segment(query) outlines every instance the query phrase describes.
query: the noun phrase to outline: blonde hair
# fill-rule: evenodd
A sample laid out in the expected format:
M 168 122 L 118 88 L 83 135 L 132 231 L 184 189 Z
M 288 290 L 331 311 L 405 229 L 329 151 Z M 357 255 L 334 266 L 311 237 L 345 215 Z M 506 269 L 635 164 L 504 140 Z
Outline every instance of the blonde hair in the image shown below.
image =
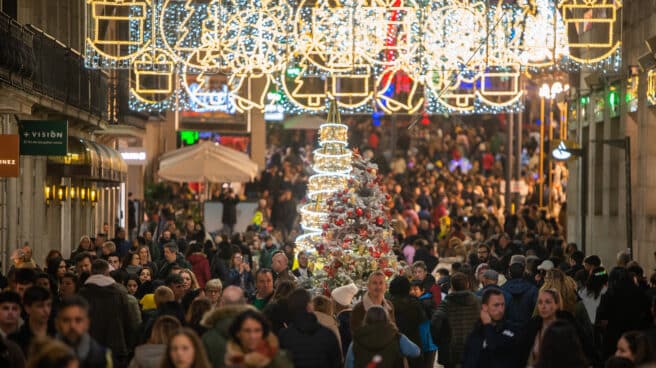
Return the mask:
M 191 284 L 190 288 L 191 290 L 195 290 L 199 288 L 199 284 L 195 275 L 191 270 L 187 269 L 183 269 L 179 272 L 181 273 L 185 273 L 189 275 L 191 279 Z
M 544 283 L 541 289 L 554 289 L 559 292 L 561 299 L 561 309 L 569 312 L 575 315 L 577 299 L 576 287 L 576 283 L 572 278 L 568 276 L 560 269 L 551 269 L 546 272 L 544 279 Z

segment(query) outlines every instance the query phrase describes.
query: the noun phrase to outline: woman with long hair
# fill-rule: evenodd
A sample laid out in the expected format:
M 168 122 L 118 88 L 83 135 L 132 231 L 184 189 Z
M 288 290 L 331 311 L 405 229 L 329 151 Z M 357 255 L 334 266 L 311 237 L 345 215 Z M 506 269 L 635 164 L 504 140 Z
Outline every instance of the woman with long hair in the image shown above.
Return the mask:
M 53 291 L 57 292 L 62 278 L 67 271 L 67 264 L 65 260 L 59 257 L 49 259 L 46 268 L 46 273 L 48 274 L 51 283 L 53 287 Z
M 176 331 L 182 327 L 179 321 L 175 318 L 170 316 L 165 315 L 157 318 L 154 323 L 147 343 L 136 347 L 134 357 L 127 368 L 157 368 L 161 366 L 163 357 L 166 352 L 166 345 Z
M 139 279 L 142 284 L 148 281 L 152 281 L 154 274 L 154 270 L 148 266 L 144 266 L 140 271 L 138 274 Z
M 267 320 L 260 312 L 252 309 L 248 309 L 236 317 L 229 328 L 229 341 L 226 347 L 225 362 L 225 366 L 229 368 L 291 368 L 293 366 L 282 350 L 280 350 L 278 341 L 276 337 L 272 332 Z
M 147 267 L 151 269 L 151 274 L 153 274 L 157 269 L 155 262 L 153 261 L 149 246 L 148 248 L 148 245 L 140 245 L 137 251 L 138 255 L 139 253 L 141 267 L 143 268 Z
M 186 294 L 192 291 L 199 289 L 199 285 L 196 276 L 191 270 L 187 269 L 182 269 L 179 273 L 183 280 L 183 289 L 185 290 L 185 294 Z
M 585 307 L 589 317 L 592 322 L 595 321 L 597 309 L 601 300 L 602 295 L 606 294 L 608 281 L 608 275 L 606 271 L 603 267 L 595 267 L 585 282 L 585 286 L 578 291 L 578 295 L 581 299 L 582 302 Z
M 564 320 L 555 320 L 546 330 L 543 337 L 537 362 L 534 367 L 537 368 L 582 368 L 587 366 L 586 357 L 584 353 L 576 330 L 572 324 Z
M 645 333 L 637 331 L 630 331 L 625 333 L 624 333 L 617 343 L 617 349 L 615 353 L 615 357 L 623 357 L 629 359 L 637 366 L 641 366 L 644 364 L 656 362 L 656 353 Z
M 201 341 L 194 331 L 188 328 L 181 328 L 172 334 L 168 342 L 165 355 L 161 366 L 163 368 L 209 368 L 211 367 L 208 361 L 204 347 Z
M 525 334 L 524 338 L 520 339 L 524 344 L 522 351 L 523 356 L 522 363 L 528 363 L 521 366 L 533 365 L 537 362 L 541 349 L 543 339 L 546 331 L 549 326 L 557 320 L 557 312 L 562 309 L 562 299 L 558 290 L 552 289 L 541 289 L 538 295 L 538 299 L 536 305 L 536 312 L 534 316 L 529 322 L 525 329 Z
M 355 330 L 353 334 L 353 340 L 346 355 L 345 368 L 364 367 L 377 360 L 377 357 L 381 358 L 380 362 L 375 367 L 384 368 L 404 367 L 404 357 L 420 357 L 421 351 L 419 347 L 398 331 L 393 321 L 391 321 L 385 308 L 376 305 L 369 308 L 365 316 L 364 323 L 361 327 Z

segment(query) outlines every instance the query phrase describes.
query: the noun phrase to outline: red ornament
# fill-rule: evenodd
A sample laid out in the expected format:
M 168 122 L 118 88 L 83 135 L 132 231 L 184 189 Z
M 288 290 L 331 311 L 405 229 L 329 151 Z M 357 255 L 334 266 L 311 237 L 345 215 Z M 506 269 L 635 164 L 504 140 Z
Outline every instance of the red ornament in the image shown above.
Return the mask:
M 341 198 L 343 195 L 343 193 L 342 192 L 338 192 L 337 194 L 338 195 L 336 196 Z
M 368 211 L 366 213 L 365 211 L 365 216 L 368 220 L 369 219 L 371 218 L 371 213 Z
M 328 199 L 326 202 L 328 206 L 332 206 L 334 202 L 332 199 Z
M 359 217 L 363 215 L 364 212 L 362 208 L 357 208 L 355 212 L 358 217 L 359 215 Z
M 376 224 L 380 226 L 382 226 L 384 223 L 384 218 L 382 217 L 377 217 L 376 220 Z
M 344 220 L 340 218 L 336 220 L 335 224 L 338 226 L 342 226 L 344 224 Z
M 388 194 L 385 194 L 385 198 L 388 202 L 391 198 L 392 197 Z
M 388 268 L 383 271 L 385 275 L 385 276 L 390 277 L 393 275 L 393 271 L 392 270 Z
M 348 198 L 347 197 L 343 197 L 342 200 L 343 203 L 347 203 L 348 202 Z
M 329 228 L 329 224 L 328 223 L 324 223 L 323 225 L 322 223 L 322 228 L 323 230 L 327 230 Z
M 353 212 L 352 210 L 348 210 L 347 212 L 347 216 L 350 218 L 353 217 Z

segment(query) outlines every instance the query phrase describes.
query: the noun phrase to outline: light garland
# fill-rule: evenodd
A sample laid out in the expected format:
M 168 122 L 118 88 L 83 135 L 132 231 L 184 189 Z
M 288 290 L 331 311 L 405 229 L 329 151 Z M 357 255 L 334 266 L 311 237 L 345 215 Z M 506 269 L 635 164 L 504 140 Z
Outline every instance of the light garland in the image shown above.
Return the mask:
M 618 11 L 623 6 L 620 0 L 521 0 L 509 5 L 502 0 L 338 0 L 328 1 L 300 0 L 296 6 L 287 0 L 87 0 L 85 48 L 86 65 L 91 68 L 131 70 L 130 108 L 142 110 L 246 111 L 252 109 L 265 110 L 265 95 L 273 84 L 286 96 L 281 103 L 288 113 L 323 111 L 329 98 L 345 113 L 371 113 L 375 107 L 386 113 L 414 113 L 423 108 L 426 113 L 492 111 L 514 111 L 522 94 L 519 85 L 519 73 L 558 70 L 577 70 L 615 72 L 621 68 L 621 45 L 617 35 Z M 567 40 L 567 30 L 583 34 L 589 24 L 607 27 L 607 38 L 588 43 L 582 35 L 575 40 Z M 256 78 L 263 78 L 265 87 L 261 94 L 255 95 L 249 86 Z M 227 87 L 205 80 L 215 75 L 227 75 Z
M 656 70 L 653 70 L 653 69 L 648 71 L 647 76 L 647 97 L 649 104 L 654 105 L 656 105 Z

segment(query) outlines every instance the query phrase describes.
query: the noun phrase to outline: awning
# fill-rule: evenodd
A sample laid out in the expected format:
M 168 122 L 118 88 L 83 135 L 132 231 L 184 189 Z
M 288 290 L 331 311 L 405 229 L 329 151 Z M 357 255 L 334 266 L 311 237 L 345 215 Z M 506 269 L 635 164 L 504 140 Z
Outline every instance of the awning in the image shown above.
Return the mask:
M 117 151 L 107 146 L 78 137 L 68 136 L 68 155 L 64 156 L 49 156 L 47 160 L 47 175 L 59 177 L 72 177 L 95 181 L 124 182 L 127 177 L 127 165 Z

